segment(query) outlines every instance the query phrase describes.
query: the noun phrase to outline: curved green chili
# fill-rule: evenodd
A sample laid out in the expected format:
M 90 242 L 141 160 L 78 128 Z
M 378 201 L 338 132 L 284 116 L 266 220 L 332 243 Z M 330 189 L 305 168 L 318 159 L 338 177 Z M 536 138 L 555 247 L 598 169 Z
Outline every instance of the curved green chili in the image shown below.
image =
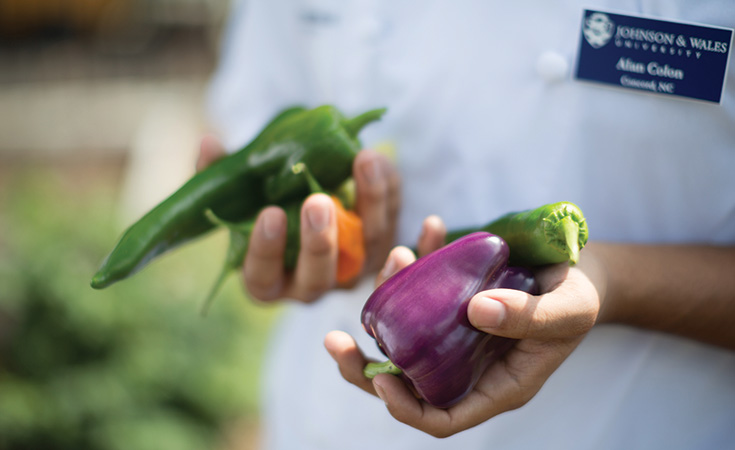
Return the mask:
M 351 176 L 352 163 L 361 146 L 356 136 L 363 126 L 381 117 L 385 109 L 372 110 L 351 119 L 345 118 L 334 106 L 325 105 L 309 110 L 299 107 L 289 108 L 278 115 L 248 144 L 240 150 L 217 161 L 195 175 L 177 191 L 128 228 L 91 280 L 92 288 L 103 288 L 136 272 L 157 256 L 207 232 L 215 226 L 204 214 L 209 209 L 222 220 L 240 222 L 253 216 L 268 203 L 286 204 L 304 198 L 310 190 L 303 176 L 292 173 L 291 167 L 299 161 L 308 164 L 313 175 L 327 189 L 334 189 Z
M 557 202 L 529 210 L 507 214 L 479 228 L 451 231 L 447 234 L 446 242 L 451 242 L 460 237 L 475 231 L 485 231 L 500 236 L 508 243 L 510 250 L 509 265 L 536 266 L 568 261 L 574 265 L 578 260 L 580 251 L 588 241 L 588 229 L 586 221 L 580 208 L 571 202 Z

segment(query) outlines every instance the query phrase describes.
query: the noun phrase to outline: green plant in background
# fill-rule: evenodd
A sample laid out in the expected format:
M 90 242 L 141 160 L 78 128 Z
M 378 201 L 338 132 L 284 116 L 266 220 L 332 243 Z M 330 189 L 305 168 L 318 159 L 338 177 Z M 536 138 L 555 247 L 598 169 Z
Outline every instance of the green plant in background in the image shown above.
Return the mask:
M 94 272 L 111 239 L 119 232 L 110 219 L 114 214 L 112 185 L 81 185 L 50 172 L 14 176 L 4 181 L 0 201 L 0 449 L 87 449 L 186 450 L 217 448 L 223 427 L 244 417 L 256 418 L 260 364 L 264 351 L 264 337 L 277 310 L 244 301 L 242 292 L 234 283 L 222 292 L 225 297 L 204 319 L 198 314 L 200 300 L 219 265 L 218 258 L 226 246 L 226 235 L 188 247 L 176 258 L 162 258 L 134 283 L 122 284 L 102 292 L 89 289 L 88 278 Z

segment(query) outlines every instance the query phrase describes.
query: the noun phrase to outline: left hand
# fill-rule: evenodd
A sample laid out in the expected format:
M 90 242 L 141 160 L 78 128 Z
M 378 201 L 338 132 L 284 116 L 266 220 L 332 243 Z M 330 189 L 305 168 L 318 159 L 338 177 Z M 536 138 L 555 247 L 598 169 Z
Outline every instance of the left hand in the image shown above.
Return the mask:
M 301 211 L 300 249 L 296 267 L 290 271 L 283 270 L 283 261 L 287 227 L 285 211 L 276 206 L 265 207 L 258 215 L 251 235 L 242 273 L 244 283 L 251 296 L 262 301 L 272 301 L 287 298 L 307 303 L 317 300 L 326 292 L 335 287 L 348 287 L 352 285 L 337 286 L 336 278 L 337 258 L 338 254 L 336 213 L 334 204 L 327 195 L 316 193 L 305 198 Z M 360 150 L 353 163 L 353 175 L 356 187 L 355 209 L 362 220 L 366 259 L 362 273 L 369 273 L 378 269 L 392 247 L 400 205 L 400 178 L 393 164 L 383 155 L 373 150 Z M 201 170 L 225 154 L 224 149 L 216 137 L 208 136 L 202 139 L 197 170 Z
M 471 299 L 468 309 L 468 318 L 475 327 L 486 333 L 519 339 L 515 346 L 500 360 L 489 367 L 482 376 L 473 391 L 457 404 L 447 409 L 436 408 L 415 396 L 411 390 L 400 378 L 385 374 L 378 375 L 372 381 L 363 376 L 362 370 L 367 361 L 351 336 L 339 331 L 333 331 L 326 336 L 325 345 L 346 380 L 383 400 L 390 414 L 400 421 L 436 437 L 446 437 L 475 426 L 501 413 L 521 407 L 533 397 L 551 375 L 571 353 L 597 321 L 604 301 L 607 280 L 591 244 L 582 253 L 578 264 L 572 267 L 564 263 L 545 268 L 535 273 L 543 294 L 535 296 L 520 291 L 499 289 L 480 292 Z M 378 285 L 391 275 L 415 260 L 413 253 L 405 247 L 397 247 L 391 253 L 377 281 Z M 443 239 L 443 225 L 433 217 L 431 222 L 425 222 L 423 234 L 418 247 L 422 253 L 438 248 Z

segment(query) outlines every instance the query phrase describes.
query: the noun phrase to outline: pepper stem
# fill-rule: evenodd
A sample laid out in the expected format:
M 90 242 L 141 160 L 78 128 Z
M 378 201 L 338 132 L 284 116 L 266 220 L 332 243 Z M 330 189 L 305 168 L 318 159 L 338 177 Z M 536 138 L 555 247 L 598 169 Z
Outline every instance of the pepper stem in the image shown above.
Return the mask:
M 578 262 L 580 250 L 580 225 L 570 215 L 565 215 L 561 217 L 546 218 L 542 220 L 546 221 L 545 234 L 549 243 L 559 251 L 568 255 L 569 262 L 574 265 Z
M 200 315 L 204 317 L 208 314 L 209 310 L 214 299 L 218 293 L 225 282 L 233 272 L 234 268 L 230 267 L 227 260 L 223 265 L 217 278 L 215 282 L 210 289 L 209 293 L 205 298 L 202 304 L 200 311 Z
M 568 216 L 562 219 L 561 225 L 567 244 L 567 251 L 571 264 L 575 264 L 578 262 L 580 250 L 579 245 L 579 225 L 570 217 Z
M 356 138 L 359 133 L 367 124 L 380 119 L 387 110 L 386 108 L 380 108 L 365 112 L 351 119 L 347 119 L 344 123 L 345 129 L 352 138 Z
M 291 169 L 294 174 L 303 174 L 305 177 L 312 193 L 325 193 L 325 191 L 313 175 L 309 170 L 305 163 L 300 162 L 293 165 Z
M 392 361 L 388 360 L 383 362 L 373 362 L 369 363 L 364 367 L 363 372 L 364 376 L 372 380 L 377 374 L 385 373 L 394 375 L 398 375 L 402 373 L 401 369 L 396 366 Z
M 581 249 L 585 246 L 588 238 L 588 230 L 586 222 L 580 211 L 575 207 L 566 205 L 561 209 L 550 214 L 542 219 L 544 223 L 544 233 L 547 243 L 561 253 L 566 254 L 569 261 L 572 265 L 578 262 Z
M 254 222 L 251 220 L 239 223 L 233 223 L 219 218 L 212 210 L 208 209 L 205 213 L 206 218 L 213 224 L 217 226 L 222 226 L 228 229 L 230 234 L 230 240 L 226 256 L 225 261 L 215 282 L 211 288 L 201 307 L 200 314 L 206 316 L 214 299 L 229 276 L 237 270 L 242 264 L 247 248 L 249 237 L 254 227 Z

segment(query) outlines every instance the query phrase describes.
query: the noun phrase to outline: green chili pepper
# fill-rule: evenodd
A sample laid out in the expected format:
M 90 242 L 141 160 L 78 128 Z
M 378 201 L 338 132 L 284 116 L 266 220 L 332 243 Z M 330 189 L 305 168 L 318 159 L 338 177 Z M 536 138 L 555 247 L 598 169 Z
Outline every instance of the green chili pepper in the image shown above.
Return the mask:
M 216 295 L 229 276 L 242 268 L 247 251 L 250 237 L 255 225 L 256 215 L 242 222 L 230 222 L 219 217 L 213 212 L 209 209 L 205 213 L 208 219 L 215 225 L 226 227 L 229 231 L 229 242 L 225 260 L 219 275 L 204 302 L 201 313 L 205 315 Z M 295 268 L 300 249 L 300 214 L 303 201 L 297 201 L 283 207 L 287 219 L 286 240 L 286 247 L 284 253 L 284 268 L 288 270 Z M 355 201 L 355 192 L 354 179 L 351 177 L 336 189 L 334 194 L 346 208 L 353 209 Z M 325 192 L 321 185 L 317 182 L 304 163 L 299 163 L 291 168 L 293 173 L 303 176 L 310 188 L 310 193 Z
M 361 147 L 356 135 L 364 126 L 382 116 L 384 109 L 372 110 L 348 120 L 333 106 L 325 105 L 309 110 L 299 107 L 289 108 L 278 115 L 248 144 L 240 150 L 217 161 L 194 176 L 177 191 L 154 208 L 125 232 L 93 278 L 91 284 L 93 288 L 103 288 L 136 272 L 157 256 L 207 232 L 216 226 L 204 214 L 209 209 L 222 220 L 240 222 L 252 217 L 268 203 L 286 204 L 305 197 L 309 190 L 307 183 L 302 176 L 292 172 L 290 167 L 299 162 L 308 164 L 313 175 L 327 189 L 334 189 L 350 177 L 353 159 Z
M 252 173 L 265 177 L 265 194 L 269 203 L 277 203 L 296 198 L 303 198 L 311 192 L 304 176 L 295 172 L 291 169 L 300 162 L 308 166 L 311 173 L 325 191 L 330 191 L 337 188 L 351 176 L 353 158 L 361 148 L 356 136 L 364 126 L 380 118 L 386 109 L 371 110 L 347 121 L 337 110 L 330 106 L 324 106 L 311 111 L 285 119 L 281 126 L 275 128 L 267 136 L 269 140 L 278 144 L 258 148 L 247 155 L 247 165 L 252 168 Z
M 527 211 L 509 213 L 480 228 L 476 228 L 451 231 L 447 234 L 446 242 L 451 242 L 462 236 L 477 231 L 485 231 L 500 236 L 508 243 L 510 250 L 509 265 L 537 266 L 568 261 L 573 264 L 577 263 L 580 251 L 588 240 L 588 227 L 580 208 L 571 202 L 558 202 Z

